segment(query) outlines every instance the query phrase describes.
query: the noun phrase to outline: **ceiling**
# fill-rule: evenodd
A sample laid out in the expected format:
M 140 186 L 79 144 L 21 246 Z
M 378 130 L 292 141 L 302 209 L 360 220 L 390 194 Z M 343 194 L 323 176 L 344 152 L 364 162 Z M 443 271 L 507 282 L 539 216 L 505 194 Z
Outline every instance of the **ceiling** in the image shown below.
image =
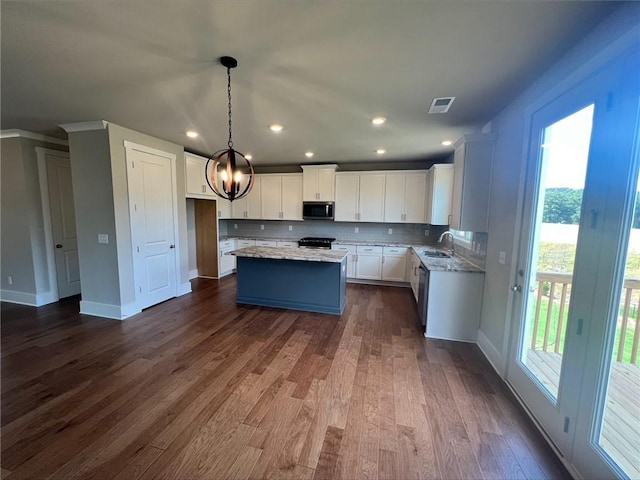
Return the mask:
M 614 2 L 580 1 L 419 1 L 331 1 L 248 0 L 244 1 L 3 1 L 1 7 L 1 129 L 18 129 L 65 138 L 59 124 L 105 120 L 182 145 L 194 152 L 209 154 L 227 145 L 226 69 L 216 61 L 223 54 L 236 57 L 240 65 L 232 71 L 233 139 L 236 150 L 252 154 L 256 165 L 373 161 L 403 161 L 432 159 L 452 151 L 440 143 L 478 130 L 618 5 Z M 434 97 L 456 96 L 449 113 L 430 115 L 426 112 Z M 372 126 L 371 118 L 380 114 L 388 119 L 382 127 Z M 277 136 L 267 127 L 274 122 L 285 126 Z M 185 136 L 187 129 L 201 133 L 196 140 Z M 379 146 L 386 149 L 384 156 L 374 153 Z M 304 154 L 308 150 L 316 153 L 310 161 Z

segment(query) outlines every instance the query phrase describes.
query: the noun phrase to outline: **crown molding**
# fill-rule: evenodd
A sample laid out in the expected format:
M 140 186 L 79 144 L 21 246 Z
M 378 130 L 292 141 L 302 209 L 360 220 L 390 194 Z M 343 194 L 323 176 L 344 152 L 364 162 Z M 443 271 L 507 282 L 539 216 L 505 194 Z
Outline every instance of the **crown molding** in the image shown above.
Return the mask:
M 41 141 L 53 144 L 67 146 L 69 145 L 68 141 L 58 138 L 48 136 L 27 131 L 18 129 L 8 129 L 6 130 L 0 130 L 0 139 L 9 138 L 14 138 L 18 137 Z
M 68 133 L 78 132 L 82 131 L 101 130 L 106 129 L 108 125 L 108 122 L 104 120 L 98 120 L 100 121 L 81 122 L 65 124 L 58 125 L 62 128 Z

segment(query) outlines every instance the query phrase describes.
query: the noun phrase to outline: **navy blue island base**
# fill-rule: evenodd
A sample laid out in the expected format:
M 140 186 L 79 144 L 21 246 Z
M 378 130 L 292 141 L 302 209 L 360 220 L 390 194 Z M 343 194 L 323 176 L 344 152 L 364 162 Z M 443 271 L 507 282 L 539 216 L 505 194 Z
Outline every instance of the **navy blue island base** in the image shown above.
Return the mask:
M 346 302 L 346 257 L 340 262 L 326 262 L 237 256 L 237 303 L 283 308 L 340 315 L 344 310 Z

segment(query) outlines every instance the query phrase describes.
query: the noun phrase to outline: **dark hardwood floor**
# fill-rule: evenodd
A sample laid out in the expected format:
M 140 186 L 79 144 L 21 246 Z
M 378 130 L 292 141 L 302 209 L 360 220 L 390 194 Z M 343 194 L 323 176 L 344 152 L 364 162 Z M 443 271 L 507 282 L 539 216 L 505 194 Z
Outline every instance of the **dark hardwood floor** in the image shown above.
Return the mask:
M 193 293 L 156 306 L 122 323 L 78 314 L 78 298 L 39 308 L 2 304 L 1 423 L 1 478 L 117 479 L 314 478 L 447 479 L 470 478 L 569 478 L 567 473 L 474 344 L 427 340 L 421 334 L 410 289 L 349 284 L 347 309 L 342 317 L 235 305 L 235 278 L 193 281 Z

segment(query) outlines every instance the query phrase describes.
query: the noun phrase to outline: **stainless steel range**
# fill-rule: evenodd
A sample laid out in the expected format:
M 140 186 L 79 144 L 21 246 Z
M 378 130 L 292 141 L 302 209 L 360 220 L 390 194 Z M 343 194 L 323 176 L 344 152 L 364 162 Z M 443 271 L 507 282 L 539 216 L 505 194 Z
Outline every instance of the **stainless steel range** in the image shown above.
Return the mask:
M 315 237 L 304 237 L 298 241 L 298 246 L 301 248 L 331 249 L 331 245 L 335 238 Z

